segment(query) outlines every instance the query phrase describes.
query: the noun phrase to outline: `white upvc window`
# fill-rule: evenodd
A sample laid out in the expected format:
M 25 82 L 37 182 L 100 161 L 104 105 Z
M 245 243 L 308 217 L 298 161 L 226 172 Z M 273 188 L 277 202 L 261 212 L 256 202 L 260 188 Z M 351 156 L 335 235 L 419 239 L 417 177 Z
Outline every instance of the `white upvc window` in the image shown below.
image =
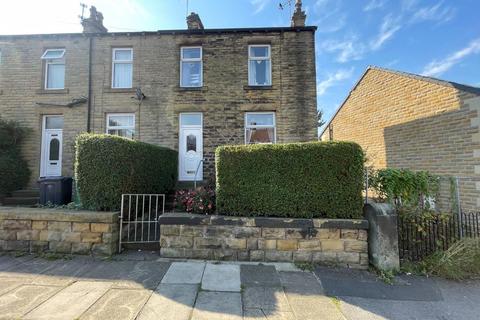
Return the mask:
M 245 115 L 245 144 L 253 144 L 272 143 L 276 143 L 276 131 L 275 112 L 247 112 Z
M 180 77 L 180 87 L 202 87 L 203 83 L 203 78 L 202 47 L 181 47 Z
M 135 133 L 135 115 L 132 113 L 113 113 L 111 114 L 107 114 L 106 121 L 106 133 L 108 134 L 115 135 L 128 138 L 133 140 Z
M 133 64 L 133 48 L 114 48 L 112 52 L 112 88 L 132 88 Z
M 55 90 L 64 89 L 65 85 L 65 61 L 64 57 L 65 53 L 65 49 L 47 49 L 40 58 L 45 61 L 45 71 L 44 88 L 47 90 Z
M 270 45 L 248 45 L 248 82 L 250 86 L 272 86 L 271 73 L 271 49 Z

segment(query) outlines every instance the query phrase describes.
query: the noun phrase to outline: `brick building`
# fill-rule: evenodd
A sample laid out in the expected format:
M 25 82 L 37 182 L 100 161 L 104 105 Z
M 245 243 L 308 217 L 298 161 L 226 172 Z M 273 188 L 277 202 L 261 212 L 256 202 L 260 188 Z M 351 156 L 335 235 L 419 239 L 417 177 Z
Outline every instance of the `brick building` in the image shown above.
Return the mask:
M 214 151 L 217 146 L 225 144 L 264 143 L 310 141 L 316 139 L 316 88 L 314 34 L 317 27 L 305 26 L 305 15 L 301 7 L 301 1 L 297 1 L 291 27 L 223 29 L 205 29 L 198 15 L 192 13 L 187 19 L 188 29 L 147 32 L 110 33 L 103 25 L 103 15 L 92 6 L 89 18 L 83 19 L 83 34 L 0 35 L 0 116 L 5 119 L 18 121 L 32 130 L 23 147 L 23 153 L 32 170 L 31 187 L 35 187 L 37 178 L 45 176 L 71 176 L 73 171 L 74 141 L 77 134 L 85 131 L 116 134 L 179 150 L 179 180 L 194 180 L 198 166 L 197 179 L 202 180 L 214 174 Z
M 375 67 L 369 67 L 351 91 L 346 99 L 321 134 L 322 140 L 348 140 L 358 142 L 366 150 L 368 165 L 377 168 L 408 168 L 414 170 L 426 170 L 444 177 L 459 177 L 461 205 L 466 210 L 479 210 L 480 203 L 480 89 L 447 81 Z M 442 178 L 439 203 L 444 209 L 451 204 L 449 189 Z

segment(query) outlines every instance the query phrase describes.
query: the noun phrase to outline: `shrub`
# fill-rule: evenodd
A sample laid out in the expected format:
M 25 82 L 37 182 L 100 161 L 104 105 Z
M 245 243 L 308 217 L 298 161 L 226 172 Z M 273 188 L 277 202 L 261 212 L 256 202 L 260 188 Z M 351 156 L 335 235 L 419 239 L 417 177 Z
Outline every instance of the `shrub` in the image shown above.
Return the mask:
M 175 204 L 177 208 L 186 212 L 191 213 L 207 214 L 211 214 L 215 213 L 215 189 L 210 186 L 204 186 L 196 188 L 195 190 L 178 190 L 175 195 Z
M 16 190 L 21 189 L 27 185 L 30 175 L 30 171 L 27 162 L 22 157 L 20 151 L 20 145 L 29 130 L 23 127 L 17 121 L 7 121 L 0 118 L 0 194 L 6 194 Z
M 172 189 L 176 183 L 177 171 L 177 152 L 170 149 L 111 135 L 95 134 L 82 134 L 77 137 L 76 144 L 75 175 L 80 201 L 84 207 L 97 210 L 115 210 L 119 208 L 121 200 L 121 194 L 128 193 L 165 193 Z
M 361 218 L 363 203 L 362 199 L 364 155 L 359 144 L 348 142 L 314 142 L 306 143 L 236 146 L 223 146 L 216 149 L 217 212 L 229 215 L 271 216 L 306 218 L 318 217 L 339 218 Z

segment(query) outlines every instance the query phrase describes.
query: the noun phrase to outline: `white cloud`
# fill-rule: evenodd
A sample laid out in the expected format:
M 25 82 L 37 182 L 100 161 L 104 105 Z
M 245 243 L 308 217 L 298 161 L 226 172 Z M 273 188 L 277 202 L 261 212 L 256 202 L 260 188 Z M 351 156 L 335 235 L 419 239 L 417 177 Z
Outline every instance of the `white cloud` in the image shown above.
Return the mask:
M 478 54 L 480 53 L 480 38 L 470 41 L 469 45 L 451 54 L 445 58 L 441 60 L 434 60 L 427 65 L 424 69 L 422 74 L 426 76 L 438 76 L 445 72 L 460 62 L 469 55 Z
M 313 21 L 313 24 L 318 26 L 318 32 L 323 33 L 330 33 L 338 31 L 342 29 L 346 24 L 347 20 L 347 16 L 344 11 L 341 7 L 342 3 L 343 2 L 339 1 L 319 0 L 315 3 L 314 8 L 316 20 Z
M 332 52 L 338 53 L 336 60 L 342 63 L 348 62 L 354 60 L 358 60 L 362 59 L 365 52 L 365 48 L 363 44 L 357 40 L 357 37 L 350 37 L 352 38 L 342 41 L 334 40 L 330 40 L 324 41 L 321 45 L 322 49 L 327 52 L 334 53 Z
M 270 0 L 250 0 L 251 4 L 254 8 L 254 12 L 253 14 L 255 15 L 259 13 L 264 10 L 267 5 L 272 1 Z
M 367 4 L 363 9 L 363 11 L 367 12 L 370 11 L 382 8 L 386 3 L 386 0 L 371 0 L 371 1 L 367 3 Z
M 381 26 L 378 34 L 375 39 L 370 42 L 370 50 L 377 50 L 381 48 L 385 42 L 392 38 L 396 32 L 401 29 L 400 18 L 395 18 L 390 14 L 384 18 L 383 22 Z
M 351 78 L 351 77 L 353 73 L 354 69 L 353 67 L 349 69 L 341 69 L 334 73 L 327 76 L 327 78 L 317 84 L 317 96 L 321 96 L 324 95 L 327 90 L 331 87 L 344 80 Z
M 433 21 L 437 21 L 442 23 L 446 22 L 450 20 L 455 16 L 456 12 L 454 8 L 447 6 L 443 6 L 443 1 L 433 6 L 429 7 L 423 7 L 419 9 L 415 13 L 412 18 L 412 22 Z

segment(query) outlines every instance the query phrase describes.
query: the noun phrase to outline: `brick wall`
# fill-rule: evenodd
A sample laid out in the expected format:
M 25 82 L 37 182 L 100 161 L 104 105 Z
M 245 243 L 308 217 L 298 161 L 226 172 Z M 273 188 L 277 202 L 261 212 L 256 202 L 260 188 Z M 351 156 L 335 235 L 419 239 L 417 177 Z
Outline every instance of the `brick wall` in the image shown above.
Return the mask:
M 214 148 L 221 144 L 244 144 L 244 112 L 249 111 L 275 111 L 277 124 L 277 142 L 309 141 L 316 138 L 316 125 L 315 121 L 316 103 L 314 43 L 314 35 L 312 30 L 296 31 L 292 30 L 285 32 L 253 32 L 190 34 L 114 34 L 98 35 L 93 38 L 93 58 L 92 132 L 105 133 L 106 114 L 110 112 L 131 112 L 136 114 L 136 139 L 178 149 L 178 120 L 180 112 L 203 112 L 204 155 L 205 159 L 204 169 L 205 175 L 212 175 L 214 168 Z M 65 103 L 88 93 L 88 38 L 83 35 L 65 35 L 45 36 L 0 36 L 2 59 L 0 70 L 0 114 L 5 118 L 18 120 L 34 130 L 22 148 L 33 172 L 31 183 L 32 187 L 39 176 L 39 167 L 42 114 L 64 114 L 63 175 L 72 175 L 73 163 L 73 144 L 75 136 L 86 129 L 87 105 L 83 104 L 72 108 L 56 107 L 38 107 L 35 102 Z M 133 69 L 133 87 L 140 87 L 148 98 L 140 105 L 133 98 L 134 90 L 111 90 L 111 57 L 113 47 L 132 47 L 134 56 Z M 253 43 L 270 44 L 272 57 L 272 88 L 261 90 L 248 87 L 247 73 L 248 45 Z M 179 87 L 179 69 L 180 47 L 185 45 L 202 45 L 204 87 L 200 90 L 186 90 Z M 42 62 L 40 58 L 46 48 L 65 47 L 66 72 L 65 89 L 53 94 L 42 90 Z
M 367 221 L 362 220 L 308 219 L 252 218 L 237 217 L 180 215 L 165 215 L 160 218 L 160 253 L 162 257 L 226 260 L 255 261 L 287 261 L 310 262 L 362 268 L 368 267 Z
M 480 178 L 480 170 L 475 172 L 479 154 L 474 155 L 474 150 L 479 150 L 480 144 L 479 133 L 478 106 L 480 98 L 451 86 L 447 86 L 379 69 L 369 69 L 353 91 L 331 123 L 333 130 L 333 139 L 354 141 L 360 144 L 366 152 L 368 160 L 367 164 L 377 168 L 391 167 L 424 170 L 443 176 L 452 176 L 465 177 L 460 182 L 462 208 L 468 210 L 480 209 L 480 195 L 478 182 Z M 450 196 L 448 181 L 442 182 L 441 208 L 445 209 L 449 208 Z M 322 140 L 329 140 L 329 128 L 322 134 Z
M 111 255 L 117 251 L 118 245 L 118 213 L 107 212 L 73 211 L 54 209 L 19 208 L 2 207 L 0 211 L 0 251 L 52 252 L 70 254 L 90 254 Z

